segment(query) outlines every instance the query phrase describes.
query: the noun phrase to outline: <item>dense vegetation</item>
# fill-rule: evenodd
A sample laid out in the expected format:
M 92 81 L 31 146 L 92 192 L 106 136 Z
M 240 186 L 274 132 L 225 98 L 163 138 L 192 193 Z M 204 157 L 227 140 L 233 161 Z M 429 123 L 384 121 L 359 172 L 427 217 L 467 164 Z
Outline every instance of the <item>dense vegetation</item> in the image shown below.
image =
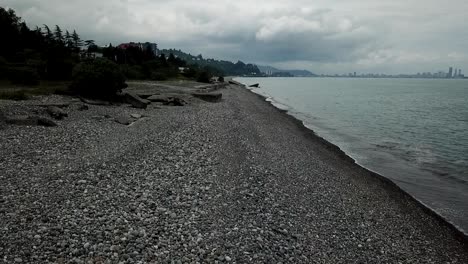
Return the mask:
M 243 76 L 261 76 L 262 74 L 256 65 L 250 64 L 246 64 L 241 61 L 234 63 L 229 61 L 210 59 L 205 59 L 201 54 L 196 56 L 189 54 L 185 53 L 181 50 L 170 49 L 166 50 L 162 50 L 163 53 L 169 54 L 173 54 L 179 58 L 186 61 L 190 65 L 195 65 L 201 68 L 209 70 L 216 73 L 220 76 L 222 75 Z
M 209 82 L 213 76 L 222 77 L 226 75 L 252 75 L 257 76 L 261 74 L 257 66 L 239 61 L 235 63 L 220 60 L 204 59 L 201 55 L 193 56 L 178 50 L 164 50 L 157 55 L 153 50 L 130 45 L 124 48 L 115 47 L 110 44 L 106 47 L 98 47 L 93 40 L 82 40 L 76 30 L 64 30 L 58 24 L 52 28 L 46 25 L 32 29 L 12 10 L 0 7 L 0 31 L 3 37 L 0 43 L 0 80 L 7 80 L 13 84 L 31 86 L 39 85 L 42 81 L 71 83 L 70 87 L 72 92 L 77 92 L 88 95 L 94 94 L 98 97 L 123 88 L 125 79 L 139 79 L 162 80 L 174 78 L 184 78 L 196 80 L 200 82 Z M 103 56 L 102 60 L 97 58 Z
M 156 56 L 151 50 L 143 50 L 137 47 L 129 47 L 125 49 L 116 48 L 111 45 L 105 48 L 101 48 L 94 44 L 94 40 L 82 40 L 76 31 L 63 30 L 58 24 L 52 29 L 45 25 L 31 30 L 27 25 L 13 10 L 0 7 L 0 31 L 4 37 L 0 44 L 0 79 L 8 79 L 12 84 L 29 85 L 38 85 L 41 80 L 54 81 L 73 81 L 72 90 L 81 90 L 76 88 L 87 82 L 107 82 L 103 79 L 95 79 L 105 76 L 123 76 L 128 79 L 141 79 L 164 80 L 170 78 L 178 78 L 182 77 L 207 81 L 214 75 L 209 69 L 196 66 L 188 68 L 186 62 L 172 54 Z M 108 59 L 94 62 L 97 53 Z M 103 71 L 102 65 L 103 63 L 112 69 L 112 73 Z M 93 75 L 89 72 L 92 67 L 98 69 L 99 73 Z M 97 85 L 92 85 L 92 89 L 85 92 L 96 91 Z M 181 72 L 180 67 L 187 68 Z M 121 83 L 116 86 L 121 88 Z M 90 78 L 88 81 L 83 78 Z
M 0 78 L 4 79 L 7 78 L 14 83 L 30 85 L 38 84 L 39 79 L 56 80 L 66 80 L 71 78 L 71 73 L 74 65 L 78 63 L 80 59 L 79 52 L 83 42 L 75 31 L 71 33 L 67 30 L 64 32 L 58 25 L 52 30 L 46 25 L 42 28 L 37 27 L 33 30 L 29 29 L 25 22 L 18 18 L 13 10 L 6 10 L 0 7 L 0 31 L 3 37 L 0 43 Z
M 80 63 L 73 69 L 73 81 L 70 87 L 74 93 L 87 97 L 106 98 L 112 97 L 114 95 L 122 89 L 128 87 L 125 83 L 125 77 L 120 70 L 117 64 L 105 58 L 98 58 L 94 60 L 87 60 Z

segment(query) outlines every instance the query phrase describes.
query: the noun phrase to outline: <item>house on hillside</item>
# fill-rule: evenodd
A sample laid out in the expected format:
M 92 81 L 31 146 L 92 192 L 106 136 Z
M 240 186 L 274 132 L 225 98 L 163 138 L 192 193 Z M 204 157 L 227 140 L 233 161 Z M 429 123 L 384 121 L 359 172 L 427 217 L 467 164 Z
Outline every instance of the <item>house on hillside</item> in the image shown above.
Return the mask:
M 159 56 L 159 51 L 156 43 L 152 43 L 148 42 L 143 43 L 137 42 L 139 43 L 131 42 L 129 43 L 123 43 L 117 46 L 117 48 L 125 50 L 131 47 L 135 48 L 139 48 L 141 50 L 150 50 L 155 56 Z

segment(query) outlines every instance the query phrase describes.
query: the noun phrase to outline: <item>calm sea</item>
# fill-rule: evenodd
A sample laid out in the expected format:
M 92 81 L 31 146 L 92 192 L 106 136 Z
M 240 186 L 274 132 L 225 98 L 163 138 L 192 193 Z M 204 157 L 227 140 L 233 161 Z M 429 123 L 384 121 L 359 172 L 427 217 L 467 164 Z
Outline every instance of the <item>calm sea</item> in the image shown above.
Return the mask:
M 425 204 L 451 221 L 467 234 L 468 228 L 468 80 L 458 79 L 449 80 L 439 79 L 371 79 L 349 78 L 235 78 L 246 85 L 257 83 L 261 86 L 252 90 L 267 97 L 276 106 L 286 110 L 318 134 L 338 146 L 349 155 L 355 159 L 357 163 L 390 179 Z

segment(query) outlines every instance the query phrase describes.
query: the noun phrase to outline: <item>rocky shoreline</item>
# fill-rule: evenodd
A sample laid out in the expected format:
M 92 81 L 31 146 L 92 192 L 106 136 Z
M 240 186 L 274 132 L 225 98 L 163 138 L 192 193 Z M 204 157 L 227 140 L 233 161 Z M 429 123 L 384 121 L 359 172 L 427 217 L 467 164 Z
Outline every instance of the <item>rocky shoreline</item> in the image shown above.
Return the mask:
M 241 86 L 231 85 L 221 89 L 222 100 L 203 100 L 193 95 L 199 87 L 156 86 L 150 83 L 132 83 L 129 91 L 142 95 L 170 95 L 182 99 L 188 104 L 177 106 L 155 101 L 142 110 L 128 105 L 95 105 L 72 100 L 69 106 L 63 108 L 68 116 L 56 121 L 56 127 L 4 125 L 0 132 L 0 165 L 3 169 L 0 175 L 0 260 L 6 263 L 206 263 L 227 262 L 288 263 L 468 263 L 468 248 L 456 238 L 451 229 L 426 212 L 414 201 L 348 162 L 305 129 L 299 128 L 298 123 Z M 59 103 L 65 99 L 54 96 L 21 103 L 0 100 L 0 113 L 22 115 L 37 111 L 37 115 L 46 115 L 44 107 L 36 105 Z M 116 120 L 120 117 L 133 118 L 132 123 L 124 125 Z

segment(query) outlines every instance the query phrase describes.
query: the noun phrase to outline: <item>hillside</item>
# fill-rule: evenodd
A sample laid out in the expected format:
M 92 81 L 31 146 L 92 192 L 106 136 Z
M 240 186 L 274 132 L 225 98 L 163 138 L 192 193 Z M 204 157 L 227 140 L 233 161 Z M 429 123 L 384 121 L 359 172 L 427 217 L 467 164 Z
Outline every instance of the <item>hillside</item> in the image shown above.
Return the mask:
M 273 75 L 280 73 L 288 74 L 293 76 L 296 77 L 312 77 L 317 75 L 307 70 L 285 70 L 279 69 L 269 66 L 259 66 L 261 65 L 257 66 L 261 72 L 266 74 L 269 73 Z
M 197 65 L 202 68 L 208 67 L 213 70 L 219 74 L 225 75 L 246 76 L 262 76 L 261 72 L 256 65 L 252 64 L 246 64 L 241 61 L 234 63 L 230 61 L 210 59 L 206 59 L 201 55 L 196 55 L 188 54 L 180 50 L 172 49 L 164 49 L 160 52 L 168 56 L 171 52 L 175 56 L 182 59 L 186 61 L 188 65 Z

